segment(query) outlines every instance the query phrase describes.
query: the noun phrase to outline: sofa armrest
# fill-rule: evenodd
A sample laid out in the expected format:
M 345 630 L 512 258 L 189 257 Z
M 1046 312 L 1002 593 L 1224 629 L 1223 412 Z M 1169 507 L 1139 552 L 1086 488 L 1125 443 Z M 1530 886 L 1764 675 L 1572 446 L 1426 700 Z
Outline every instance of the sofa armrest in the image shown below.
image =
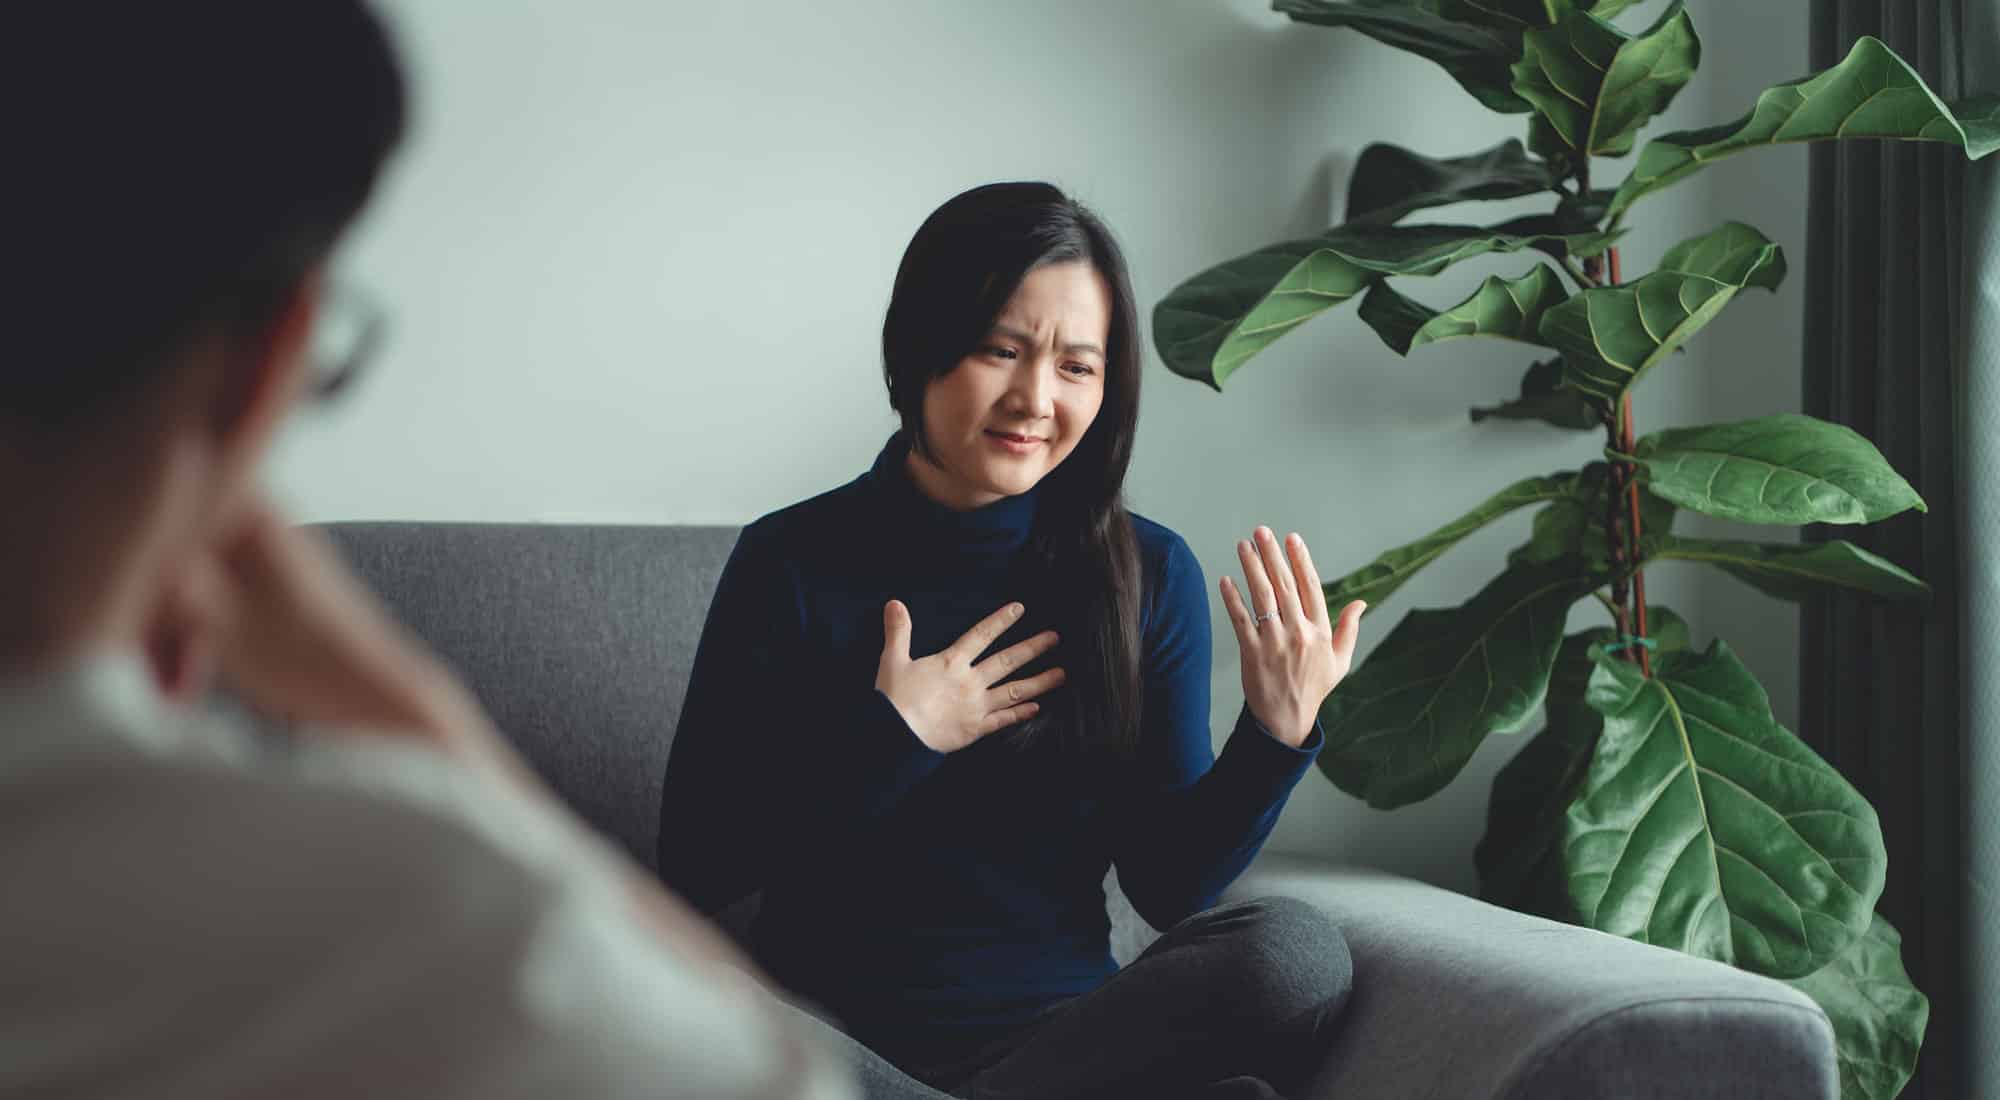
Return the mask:
M 1518 1100 L 1613 1097 L 1647 1100 L 1729 1097 L 1744 1100 L 1836 1100 L 1838 1093 L 1833 1034 L 1825 1014 L 1807 997 L 1782 983 L 1661 948 L 1502 909 L 1453 892 L 1386 873 L 1333 867 L 1296 858 L 1265 856 L 1229 891 L 1232 898 L 1279 894 L 1315 903 L 1337 921 L 1353 952 L 1354 988 L 1342 1025 L 1308 1096 Z

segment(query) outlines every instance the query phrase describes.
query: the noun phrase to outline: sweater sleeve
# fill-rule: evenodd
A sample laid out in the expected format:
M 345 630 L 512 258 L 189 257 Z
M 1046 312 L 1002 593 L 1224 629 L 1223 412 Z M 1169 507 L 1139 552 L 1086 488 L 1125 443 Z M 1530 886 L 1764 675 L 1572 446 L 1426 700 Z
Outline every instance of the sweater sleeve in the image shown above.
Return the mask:
M 1183 540 L 1174 535 L 1159 574 L 1146 633 L 1141 751 L 1136 771 L 1122 793 L 1113 826 L 1113 856 L 1121 887 L 1136 909 L 1155 929 L 1165 929 L 1216 903 L 1224 889 L 1245 869 L 1267 838 L 1285 802 L 1323 745 L 1323 733 L 1317 721 L 1301 748 L 1290 747 L 1266 730 L 1245 705 L 1219 758 L 1212 752 L 1209 724 L 1212 641 L 1205 582 L 1199 562 Z
M 807 649 L 800 581 L 773 532 L 755 523 L 742 533 L 722 573 L 700 637 L 662 788 L 657 867 L 664 882 L 705 914 L 714 914 L 795 867 L 839 848 L 856 830 L 893 808 L 945 758 L 921 743 L 891 702 L 871 684 L 827 684 Z

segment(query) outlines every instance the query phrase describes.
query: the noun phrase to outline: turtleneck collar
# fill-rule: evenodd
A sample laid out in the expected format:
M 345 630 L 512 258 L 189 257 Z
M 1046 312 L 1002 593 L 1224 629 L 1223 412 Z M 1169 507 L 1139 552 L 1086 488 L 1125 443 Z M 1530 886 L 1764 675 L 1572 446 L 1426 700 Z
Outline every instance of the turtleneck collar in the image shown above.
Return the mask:
M 949 507 L 929 497 L 912 479 L 906 465 L 911 443 L 900 429 L 886 442 L 868 475 L 894 516 L 910 525 L 923 535 L 970 551 L 1001 552 L 1016 550 L 1027 542 L 1033 527 L 1038 489 L 1007 497 L 981 507 L 961 511 Z

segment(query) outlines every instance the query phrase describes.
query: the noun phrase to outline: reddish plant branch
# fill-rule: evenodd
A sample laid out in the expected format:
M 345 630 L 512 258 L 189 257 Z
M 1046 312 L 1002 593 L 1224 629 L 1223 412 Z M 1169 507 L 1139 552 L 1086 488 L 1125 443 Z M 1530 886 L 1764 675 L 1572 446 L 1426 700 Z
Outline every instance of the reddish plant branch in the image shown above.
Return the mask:
M 1612 607 L 1621 643 L 1631 636 L 1633 625 L 1629 608 L 1629 592 L 1624 573 L 1627 557 L 1626 540 L 1620 536 L 1625 518 L 1619 502 L 1627 496 L 1621 479 L 1624 468 L 1622 464 L 1613 464 L 1608 478 L 1604 522 L 1614 574 L 1612 584 Z M 1600 254 L 1583 258 L 1583 270 L 1587 281 L 1593 286 L 1603 285 L 1605 257 Z M 1622 433 L 1615 412 L 1605 422 L 1607 434 L 1615 448 L 1622 443 Z M 1589 188 L 1587 161 L 1579 170 L 1579 184 L 1586 194 Z M 1614 272 L 1617 258 L 1613 249 L 1610 254 Z M 1625 652 L 1630 660 L 1629 647 Z
M 1629 508 L 1631 557 L 1635 567 L 1633 572 L 1634 610 L 1637 638 L 1649 639 L 1645 577 L 1640 548 L 1642 533 L 1638 483 L 1629 464 L 1619 464 L 1625 467 L 1624 480 L 1627 487 L 1626 496 Z M 1621 398 L 1621 453 L 1630 454 L 1634 445 L 1634 430 L 1629 393 Z M 1637 643 L 1636 648 L 1643 674 L 1650 678 L 1652 674 L 1649 647 Z
M 1632 618 L 1636 625 L 1636 637 L 1642 641 L 1629 646 L 1627 659 L 1636 659 L 1646 677 L 1652 676 L 1649 647 L 1642 642 L 1649 637 L 1645 580 L 1641 551 L 1643 531 L 1641 517 L 1638 480 L 1630 463 L 1615 463 L 1618 473 L 1614 481 L 1623 491 L 1627 512 L 1629 537 L 1619 557 L 1633 565 Z M 1635 433 L 1630 393 L 1621 394 L 1617 428 L 1618 452 L 1630 455 L 1635 447 Z M 1614 247 L 1608 250 L 1610 285 L 1622 284 L 1619 251 Z
M 1639 663 L 1645 676 L 1651 678 L 1650 650 L 1642 642 L 1649 637 L 1644 576 L 1640 549 L 1642 532 L 1637 478 L 1630 462 L 1613 462 L 1607 488 L 1606 530 L 1614 569 L 1613 592 L 1614 616 L 1627 659 Z M 1609 413 L 1605 426 L 1619 454 L 1631 454 L 1635 444 L 1630 394 L 1621 394 L 1618 408 Z M 1622 284 L 1619 250 L 1614 245 L 1603 254 L 1583 258 L 1584 275 L 1593 286 Z M 1579 195 L 1590 195 L 1590 158 L 1586 153 L 1575 166 Z M 1624 570 L 1629 563 L 1632 569 L 1629 588 Z

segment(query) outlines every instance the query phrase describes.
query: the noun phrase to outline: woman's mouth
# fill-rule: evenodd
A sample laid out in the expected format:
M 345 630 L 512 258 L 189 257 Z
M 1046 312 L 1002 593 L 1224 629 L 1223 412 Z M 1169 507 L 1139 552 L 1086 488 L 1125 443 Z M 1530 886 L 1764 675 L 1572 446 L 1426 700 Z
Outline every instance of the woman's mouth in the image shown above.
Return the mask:
M 1020 434 L 987 430 L 984 435 L 999 448 L 1010 454 L 1022 455 L 1032 453 L 1044 440 L 1040 438 Z

